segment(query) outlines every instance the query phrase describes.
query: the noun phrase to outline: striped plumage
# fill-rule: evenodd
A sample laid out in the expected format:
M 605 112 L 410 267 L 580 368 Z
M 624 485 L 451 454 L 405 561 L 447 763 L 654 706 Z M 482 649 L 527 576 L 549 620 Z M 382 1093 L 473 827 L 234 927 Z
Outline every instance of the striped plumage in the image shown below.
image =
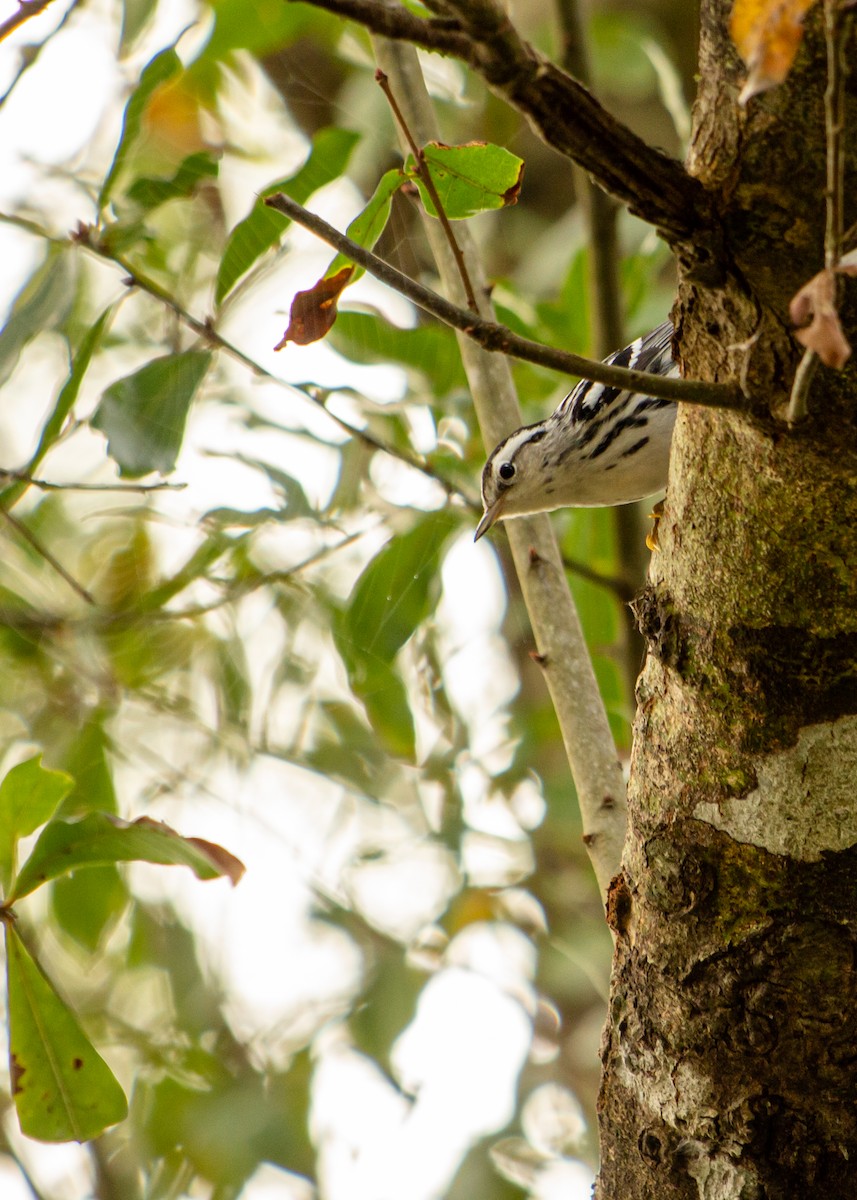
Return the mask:
M 493 450 L 482 473 L 482 497 L 485 511 L 476 532 L 477 540 L 500 519 L 569 506 L 610 506 L 632 502 L 665 489 L 672 433 L 677 409 L 674 402 L 584 380 L 573 389 L 547 419 L 514 431 Z M 679 374 L 671 350 L 673 326 L 668 321 L 609 357 L 605 362 L 667 376 Z

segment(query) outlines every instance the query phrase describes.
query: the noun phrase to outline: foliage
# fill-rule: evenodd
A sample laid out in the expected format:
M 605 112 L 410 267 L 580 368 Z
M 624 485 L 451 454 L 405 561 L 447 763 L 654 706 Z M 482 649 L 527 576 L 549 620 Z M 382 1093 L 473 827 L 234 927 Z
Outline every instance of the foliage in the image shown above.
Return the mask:
M 339 1060 L 375 1071 L 354 1093 L 349 1119 L 375 1096 L 412 1111 L 405 1046 L 417 1036 L 468 1042 L 466 1013 L 444 1034 L 426 1014 L 447 982 L 468 971 L 486 983 L 485 1018 L 530 1031 L 495 1102 L 445 1149 L 435 1187 L 453 1197 L 513 1193 L 491 1168 L 484 1137 L 520 1127 L 522 1107 L 547 1082 L 579 1095 L 591 1114 L 596 1036 L 609 944 L 582 849 L 567 769 L 503 549 L 471 548 L 482 457 L 454 337 L 357 275 L 325 349 L 273 351 L 291 295 L 340 270 L 263 201 L 276 191 L 336 214 L 335 223 L 413 272 L 425 267 L 414 192 L 433 205 L 414 161 L 392 164 L 393 124 L 356 34 L 319 11 L 274 0 L 212 0 L 171 46 L 155 4 L 129 0 L 114 7 L 115 79 L 129 81 L 112 137 L 80 138 L 72 160 L 38 168 L 62 202 L 31 188 L 28 205 L 7 203 L 6 226 L 31 258 L 0 334 L 7 458 L 1 495 L 0 664 L 3 674 L 0 840 L 15 1099 L 23 1133 L 41 1140 L 87 1140 L 114 1125 L 89 1151 L 95 1191 L 132 1196 L 238 1195 L 266 1162 L 282 1170 L 283 1195 L 322 1172 L 330 1196 L 344 1190 L 333 1170 L 351 1135 L 324 1082 Z M 452 218 L 477 217 L 502 317 L 515 328 L 582 353 L 589 349 L 585 242 L 577 217 L 558 222 L 556 194 L 571 183 L 553 158 L 549 188 L 537 184 L 543 148 L 489 97 L 463 103 L 451 66 L 440 111 L 448 146 L 428 147 L 427 162 Z M 288 977 L 276 1012 L 251 1010 L 244 981 L 223 962 L 198 900 L 175 883 L 178 872 L 127 870 L 129 860 L 187 864 L 202 879 L 238 871 L 216 842 L 247 859 L 250 874 L 221 909 L 236 912 L 249 888 L 291 888 L 281 910 L 272 891 L 242 929 L 266 927 L 265 966 Z M 624 750 L 630 709 L 619 603 L 611 589 L 577 578 L 574 589 L 602 687 Z M 662 250 L 630 218 L 623 226 L 628 332 L 661 318 L 670 300 Z M 578 512 L 561 517 L 564 553 L 607 579 L 625 579 L 610 514 Z M 568 385 L 535 366 L 514 366 L 524 409 L 541 413 Z M 60 21 L 55 49 L 71 30 L 97 36 L 82 5 Z M 38 1177 L 38 1153 L 14 1136 L 7 1152 Z M 23 57 L 6 116 L 27 72 L 45 88 L 50 81 Z M 41 830 L 19 869 L 16 846 Z M 206 833 L 204 841 L 178 837 L 170 825 Z M 479 965 L 486 954 L 506 964 L 494 974 Z M 570 1148 L 592 1162 L 592 1140 Z

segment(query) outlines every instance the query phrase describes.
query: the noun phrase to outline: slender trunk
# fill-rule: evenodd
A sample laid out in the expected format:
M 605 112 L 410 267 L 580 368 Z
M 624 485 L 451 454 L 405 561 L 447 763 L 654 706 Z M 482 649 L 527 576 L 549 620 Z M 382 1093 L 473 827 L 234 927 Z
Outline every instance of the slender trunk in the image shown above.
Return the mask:
M 613 884 L 612 920 L 618 935 L 600 1102 L 602 1168 L 596 1194 L 602 1200 L 679 1197 L 852 1200 L 857 1193 L 857 452 L 857 392 L 852 375 L 818 371 L 810 398 L 810 421 L 792 434 L 770 414 L 786 402 L 799 351 L 789 333 L 788 300 L 824 264 L 824 47 L 820 7 L 810 14 L 803 46 L 787 83 L 739 108 L 736 97 L 744 74 L 726 33 L 730 3 L 710 0 L 702 5 L 701 81 L 690 167 L 719 196 L 729 260 L 722 288 L 703 290 L 684 284 L 678 305 L 682 352 L 690 374 L 745 381 L 754 404 L 751 417 L 686 409 L 678 422 L 667 505 L 649 586 L 637 609 L 650 652 L 639 686 L 624 871 Z M 846 168 L 846 207 L 855 176 L 853 144 Z M 857 97 L 849 81 L 849 128 L 856 129 Z M 855 333 L 853 304 L 844 311 L 846 333 Z

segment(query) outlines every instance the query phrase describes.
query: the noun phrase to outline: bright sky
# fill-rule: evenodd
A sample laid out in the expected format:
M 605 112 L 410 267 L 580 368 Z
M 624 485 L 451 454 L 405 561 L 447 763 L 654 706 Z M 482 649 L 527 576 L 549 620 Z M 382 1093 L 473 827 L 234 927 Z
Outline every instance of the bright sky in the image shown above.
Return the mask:
M 224 883 L 201 885 L 181 871 L 139 869 L 136 879 L 145 895 L 168 895 L 199 929 L 211 963 L 229 984 L 231 1019 L 237 1031 L 275 1059 L 285 1031 L 299 1027 L 303 1012 L 334 1001 L 359 967 L 351 942 L 307 917 L 316 887 L 329 887 L 375 820 L 374 836 L 397 850 L 381 868 L 367 866 L 347 876 L 352 899 L 393 933 L 407 939 L 435 918 L 458 883 L 456 865 L 439 846 L 405 837 L 393 818 L 370 814 L 332 785 L 274 760 L 259 759 L 242 776 L 224 768 L 209 782 L 214 799 L 185 798 L 156 812 L 187 832 L 222 842 L 245 861 L 249 872 L 234 892 Z M 517 1076 L 530 1050 L 534 1004 L 532 946 L 512 925 L 470 926 L 424 990 L 416 1018 L 394 1048 L 395 1071 L 409 1100 L 351 1047 L 335 1023 L 320 1040 L 312 1120 L 326 1200 L 427 1200 L 442 1195 L 470 1141 L 503 1127 L 514 1111 Z M 93 0 L 73 16 L 0 110 L 0 208 L 9 209 L 27 195 L 50 203 L 58 232 L 90 217 L 86 198 L 63 178 L 47 181 L 42 165 L 82 158 L 106 165 L 120 129 L 112 4 Z M 471 722 L 473 761 L 463 765 L 474 824 L 491 831 L 498 818 L 489 803 L 479 753 L 502 753 L 503 732 L 474 686 L 491 663 L 493 693 L 499 702 L 515 693 L 516 678 L 498 633 L 506 602 L 492 549 L 462 538 L 447 558 L 440 618 L 447 625 L 449 688 Z M 194 418 L 176 477 L 188 480 L 188 491 L 163 501 L 185 522 L 218 503 L 249 508 L 270 501 L 257 473 L 205 453 L 213 448 L 259 454 L 258 437 L 212 406 Z M 233 159 L 223 177 L 230 220 L 244 216 L 255 189 L 303 158 L 303 141 L 284 125 L 276 100 L 258 79 L 256 96 L 242 95 L 237 81 L 231 133 L 260 147 L 260 160 L 239 168 Z M 238 306 L 230 318 L 229 335 L 272 371 L 334 384 L 344 382 L 343 365 L 325 349 L 274 355 L 272 345 L 281 332 Z M 11 1118 L 6 1131 L 36 1179 L 58 1196 L 79 1200 L 87 1186 L 79 1147 L 45 1147 L 21 1138 Z M 308 235 L 296 230 L 291 257 L 252 294 L 253 313 L 278 312 L 287 296 L 327 263 L 329 254 Z M 32 240 L 0 223 L 0 312 L 5 312 L 37 252 Z M 543 1173 L 529 1180 L 543 1199 L 584 1200 L 590 1193 L 592 1174 L 575 1161 L 553 1156 Z M 42 415 L 36 405 L 26 401 L 0 425 L 4 465 L 16 465 L 27 453 Z M 16 45 L 37 40 L 56 24 L 69 5 L 59 0 L 0 47 L 0 93 L 17 67 Z M 196 16 L 195 4 L 175 0 L 160 5 L 159 18 L 134 63 L 136 69 Z M 264 1168 L 242 1193 L 246 1200 L 306 1200 L 303 1185 L 273 1168 Z M 382 401 L 400 396 L 403 380 L 393 371 L 348 365 L 348 382 Z M 296 471 L 313 497 L 322 499 L 333 483 L 334 464 L 302 443 Z M 359 197 L 341 184 L 316 197 L 314 207 L 340 227 L 354 214 Z M 394 469 L 387 484 L 402 502 L 431 506 L 441 501 L 424 479 Z M 266 628 L 264 606 L 244 614 L 256 631 L 254 670 L 264 675 L 277 648 Z M 20 373 L 16 395 L 43 395 L 57 365 L 48 357 Z M 382 306 L 399 321 L 410 320 L 407 306 L 367 278 L 360 285 L 364 298 Z M 2 1200 L 29 1200 L 31 1194 L 15 1171 L 0 1167 Z M 283 392 L 254 386 L 253 405 L 282 408 Z M 291 452 L 286 434 L 275 444 L 268 433 L 264 450 L 270 459 Z M 129 768 L 119 768 L 124 796 L 133 796 L 141 783 Z M 295 412 L 306 422 L 322 420 L 297 399 Z M 18 8 L 16 2 L 0 0 L 0 21 Z M 540 800 L 535 787 L 525 803 L 537 811 Z M 565 1101 L 553 1096 L 551 1112 L 562 1112 Z M 89 450 L 95 465 L 101 450 L 94 440 Z M 352 804 L 352 818 L 343 822 L 343 807 Z M 179 49 L 192 50 L 193 32 Z

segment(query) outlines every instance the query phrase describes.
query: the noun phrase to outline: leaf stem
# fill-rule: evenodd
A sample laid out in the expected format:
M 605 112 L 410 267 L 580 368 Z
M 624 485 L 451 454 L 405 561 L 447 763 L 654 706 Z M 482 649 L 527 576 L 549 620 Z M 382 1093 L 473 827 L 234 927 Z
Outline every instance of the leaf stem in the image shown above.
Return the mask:
M 79 583 L 52 553 L 29 529 L 26 525 L 5 508 L 0 505 L 0 514 L 24 541 L 59 574 L 78 596 L 91 606 L 97 607 L 97 603 L 91 593 Z
M 845 83 L 847 72 L 845 49 L 852 21 L 852 15 L 841 0 L 824 0 L 824 23 L 827 69 L 827 81 L 824 96 L 826 151 L 825 222 L 824 250 L 825 270 L 833 273 L 833 287 L 837 296 L 841 289 L 841 281 L 836 271 L 842 255 L 844 218 L 844 171 Z M 786 412 L 786 421 L 791 427 L 807 419 L 809 390 L 819 362 L 818 353 L 807 347 L 795 374 Z
M 417 172 L 423 182 L 435 208 L 436 213 L 451 249 L 461 278 L 468 304 L 473 311 L 477 311 L 478 307 L 473 287 L 464 258 L 439 195 L 426 160 L 424 150 L 418 146 L 390 87 L 388 76 L 379 68 L 375 73 L 375 78 L 385 95 L 397 122 L 412 152 Z

